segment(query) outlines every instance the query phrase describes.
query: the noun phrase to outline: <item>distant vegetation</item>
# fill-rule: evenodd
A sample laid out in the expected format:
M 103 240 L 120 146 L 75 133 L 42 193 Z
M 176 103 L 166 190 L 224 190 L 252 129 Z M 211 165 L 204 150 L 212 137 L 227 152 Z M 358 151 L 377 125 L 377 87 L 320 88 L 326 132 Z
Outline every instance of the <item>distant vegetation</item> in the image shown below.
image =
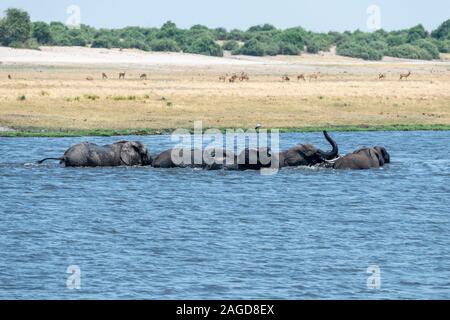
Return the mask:
M 254 26 L 245 31 L 234 29 L 229 31 L 223 28 L 211 29 L 202 25 L 195 25 L 188 29 L 180 29 L 172 22 L 167 22 L 160 28 L 127 27 L 120 29 L 96 29 L 85 24 L 76 29 L 70 28 L 59 22 L 31 22 L 29 14 L 21 10 L 12 8 L 5 11 L 6 17 L 0 20 L 0 45 L 18 48 L 37 48 L 41 45 L 66 46 L 88 46 L 98 48 L 134 48 L 147 51 L 183 52 L 214 56 L 223 56 L 224 49 L 236 54 L 257 56 L 278 55 L 297 55 L 303 52 L 316 53 L 329 50 L 333 46 L 337 46 L 337 54 L 369 60 L 381 60 L 385 55 L 402 58 L 431 60 L 439 58 L 439 53 L 450 53 L 450 19 L 441 24 L 438 28 L 430 33 L 420 24 L 409 29 L 389 32 L 382 30 L 369 33 L 360 31 L 337 33 L 339 32 L 317 33 L 298 27 L 281 30 L 269 24 Z

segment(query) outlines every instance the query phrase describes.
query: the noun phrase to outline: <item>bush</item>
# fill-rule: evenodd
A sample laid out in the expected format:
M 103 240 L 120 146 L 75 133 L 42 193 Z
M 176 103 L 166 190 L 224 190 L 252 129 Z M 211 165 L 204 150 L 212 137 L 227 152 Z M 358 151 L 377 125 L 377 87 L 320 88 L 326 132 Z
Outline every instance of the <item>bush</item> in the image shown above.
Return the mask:
M 439 51 L 439 52 L 444 53 L 450 53 L 450 40 L 436 40 L 435 43 Z
M 181 51 L 176 41 L 171 39 L 156 39 L 152 41 L 151 40 L 150 46 L 151 50 L 155 51 L 170 52 L 177 52 Z
M 425 39 L 421 39 L 413 43 L 413 45 L 418 47 L 427 51 L 428 53 L 432 58 L 433 59 L 439 59 L 440 57 L 439 49 L 438 48 L 432 41 Z
M 111 41 L 109 38 L 105 37 L 100 37 L 96 39 L 92 42 L 91 48 L 106 48 L 110 49 L 112 46 Z
M 279 48 L 278 53 L 284 55 L 296 55 L 300 54 L 300 49 L 296 46 L 294 44 L 282 42 L 282 43 L 279 44 Z
M 237 51 L 233 52 L 235 53 L 244 54 L 242 55 L 260 56 L 264 56 L 266 53 L 266 49 L 263 43 L 253 38 L 245 43 L 242 47 L 242 48 Z
M 51 44 L 53 39 L 52 36 L 51 32 L 50 27 L 47 23 L 43 22 L 36 22 L 32 24 L 32 34 L 33 38 L 35 38 L 38 43 L 44 45 Z
M 222 47 L 224 50 L 233 51 L 238 50 L 240 47 L 239 43 L 235 40 L 229 40 L 224 43 Z
M 337 46 L 337 54 L 339 55 L 351 57 L 364 59 L 365 60 L 380 60 L 384 57 L 384 52 L 380 50 L 374 49 L 367 45 L 362 45 L 355 42 L 347 41 Z
M 419 47 L 408 44 L 403 45 L 391 48 L 388 50 L 387 55 L 394 57 L 410 59 L 432 60 L 432 57 L 426 50 Z
M 212 38 L 203 36 L 199 38 L 193 42 L 191 46 L 188 48 L 188 52 L 192 53 L 205 55 L 222 57 L 223 55 L 223 51 L 222 49 Z

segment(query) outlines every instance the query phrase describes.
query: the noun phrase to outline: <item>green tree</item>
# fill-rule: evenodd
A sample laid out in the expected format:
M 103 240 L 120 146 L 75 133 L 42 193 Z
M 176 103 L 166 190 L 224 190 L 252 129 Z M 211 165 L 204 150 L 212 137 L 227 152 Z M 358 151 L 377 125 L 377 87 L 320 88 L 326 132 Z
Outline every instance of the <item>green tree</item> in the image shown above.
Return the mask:
M 35 38 L 39 44 L 45 45 L 53 43 L 52 42 L 52 36 L 51 32 L 50 27 L 47 23 L 43 22 L 34 22 L 32 25 L 32 34 L 33 38 Z
M 195 40 L 192 44 L 188 49 L 188 52 L 193 53 L 212 56 L 223 56 L 223 51 L 221 47 L 210 37 L 206 36 L 204 36 Z
M 421 24 L 409 29 L 407 39 L 408 43 L 411 43 L 417 41 L 417 40 L 426 38 L 428 36 L 428 32 L 425 29 L 422 24 Z
M 431 36 L 434 38 L 442 40 L 446 40 L 444 39 L 450 40 L 450 19 L 449 19 L 444 22 L 435 30 L 431 33 Z
M 242 48 L 237 51 L 234 52 L 234 54 L 239 54 L 255 56 L 263 56 L 266 54 L 266 50 L 264 44 L 256 39 L 254 38 L 248 41 L 244 44 Z
M 0 41 L 2 45 L 9 46 L 13 44 L 18 46 L 23 45 L 24 47 L 31 38 L 31 32 L 32 26 L 29 14 L 21 9 L 10 8 L 5 11 L 7 17 L 0 21 Z
M 150 46 L 151 50 L 155 51 L 172 52 L 177 52 L 181 51 L 176 41 L 172 39 L 156 39 L 151 42 L 150 41 Z

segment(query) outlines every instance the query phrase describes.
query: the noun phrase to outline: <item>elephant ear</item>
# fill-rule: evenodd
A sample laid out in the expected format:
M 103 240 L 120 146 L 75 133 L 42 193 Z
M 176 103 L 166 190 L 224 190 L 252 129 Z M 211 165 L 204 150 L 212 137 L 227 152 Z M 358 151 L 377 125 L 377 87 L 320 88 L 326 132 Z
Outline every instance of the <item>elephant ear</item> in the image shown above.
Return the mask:
M 376 154 L 375 155 L 375 157 L 378 161 L 380 167 L 384 166 L 385 163 L 384 158 L 381 152 L 378 150 L 374 148 L 375 149 L 368 149 L 369 151 L 369 156 L 373 158 L 372 153 Z
M 317 148 L 310 144 L 303 144 L 305 145 L 301 145 L 300 151 L 302 152 L 305 157 L 309 158 L 315 156 L 317 152 Z
M 141 156 L 139 152 L 139 146 L 134 142 L 126 142 L 122 147 L 120 154 L 121 161 L 126 165 L 128 166 L 132 166 L 141 165 L 142 161 Z

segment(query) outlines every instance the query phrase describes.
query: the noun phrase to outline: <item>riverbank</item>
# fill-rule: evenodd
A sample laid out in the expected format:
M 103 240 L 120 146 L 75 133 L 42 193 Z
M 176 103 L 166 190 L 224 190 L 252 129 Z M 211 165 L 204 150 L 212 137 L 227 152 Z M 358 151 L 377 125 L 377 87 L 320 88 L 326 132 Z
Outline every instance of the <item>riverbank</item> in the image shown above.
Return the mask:
M 306 55 L 295 57 L 236 57 L 214 58 L 194 55 L 149 53 L 132 51 L 115 51 L 66 48 L 44 50 L 38 53 L 9 49 L 0 52 L 0 127 L 16 129 L 16 132 L 0 132 L 0 136 L 73 136 L 150 134 L 171 132 L 175 128 L 192 128 L 195 121 L 202 121 L 204 128 L 253 128 L 259 123 L 265 128 L 281 128 L 285 131 L 319 131 L 325 128 L 349 131 L 362 130 L 436 130 L 447 129 L 450 125 L 450 63 L 439 61 L 406 61 L 394 60 L 371 62 L 334 56 Z M 250 76 L 249 81 L 224 82 L 219 80 L 219 76 L 245 72 Z M 399 73 L 411 73 L 409 80 L 399 81 Z M 118 74 L 125 71 L 125 79 L 119 80 Z M 380 72 L 386 75 L 385 80 L 378 80 Z M 301 73 L 307 80 L 296 80 Z M 69 53 L 73 54 L 73 64 L 68 57 Z M 281 80 L 286 74 L 291 81 Z M 108 78 L 102 79 L 103 72 Z
M 19 129 L 15 130 L 0 131 L 0 137 L 78 137 L 101 136 L 109 137 L 114 136 L 135 136 L 158 135 L 170 135 L 175 129 L 134 129 L 124 130 L 100 129 L 84 130 L 86 129 L 72 130 L 24 129 Z M 384 131 L 450 131 L 450 125 L 419 125 L 397 125 L 375 126 L 338 126 L 316 127 L 286 128 L 276 128 L 281 133 L 300 132 L 319 132 L 325 130 L 332 132 Z M 233 128 L 219 129 L 224 133 L 228 130 L 233 130 Z M 189 132 L 193 133 L 193 128 L 186 128 Z M 238 129 L 246 129 L 244 128 L 235 128 Z M 269 133 L 271 129 L 267 129 Z

